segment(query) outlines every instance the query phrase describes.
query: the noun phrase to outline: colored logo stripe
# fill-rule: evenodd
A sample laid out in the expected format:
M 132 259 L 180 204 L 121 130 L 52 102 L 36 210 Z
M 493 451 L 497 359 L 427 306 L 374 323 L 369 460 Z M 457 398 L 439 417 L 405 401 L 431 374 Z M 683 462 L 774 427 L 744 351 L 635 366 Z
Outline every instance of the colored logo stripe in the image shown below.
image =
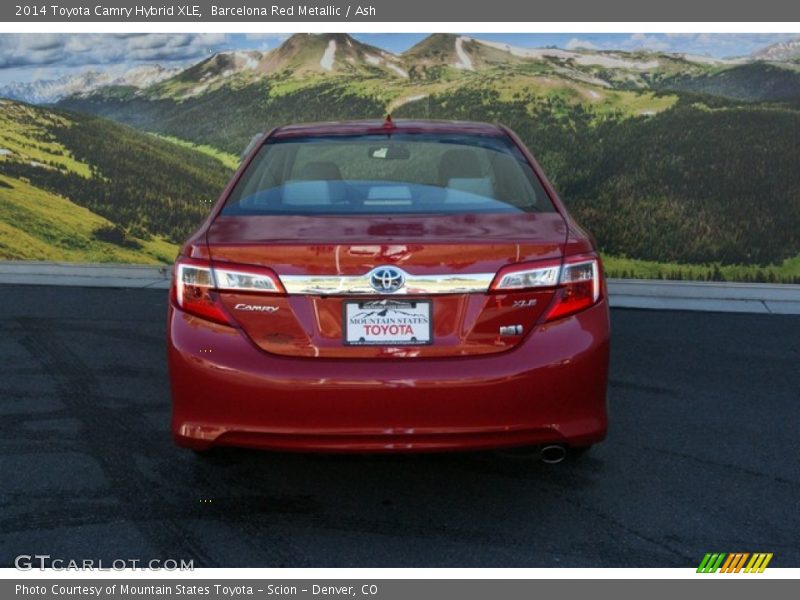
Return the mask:
M 746 573 L 755 573 L 753 572 L 763 573 L 773 556 L 773 553 L 755 553 L 752 557 L 744 571 Z
M 732 553 L 734 554 L 729 554 L 726 560 L 723 564 L 721 570 L 722 573 L 738 573 L 743 567 L 747 559 L 751 555 L 748 553 Z
M 701 573 L 711 573 L 719 571 L 721 573 L 740 573 L 744 568 L 744 573 L 763 573 L 773 556 L 773 553 L 725 553 L 706 553 L 696 572 Z
M 700 565 L 697 570 L 698 573 L 708 573 L 715 572 L 719 568 L 726 556 L 726 553 L 707 553 L 702 560 Z

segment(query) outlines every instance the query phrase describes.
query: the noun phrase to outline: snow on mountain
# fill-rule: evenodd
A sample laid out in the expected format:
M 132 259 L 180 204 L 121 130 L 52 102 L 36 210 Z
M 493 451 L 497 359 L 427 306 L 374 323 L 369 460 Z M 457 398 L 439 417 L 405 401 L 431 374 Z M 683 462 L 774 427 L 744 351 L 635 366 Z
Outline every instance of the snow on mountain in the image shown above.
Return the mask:
M 800 38 L 788 41 L 774 44 L 761 49 L 751 54 L 751 58 L 756 60 L 775 61 L 788 61 L 800 59 Z
M 24 83 L 20 82 L 13 82 L 0 87 L 0 96 L 35 104 L 42 104 L 53 103 L 66 96 L 87 94 L 102 87 L 113 86 L 129 86 L 142 89 L 175 75 L 181 69 L 167 68 L 157 65 L 143 65 L 123 70 L 116 68 L 104 71 L 94 70 L 89 70 L 76 74 L 70 74 L 54 79 L 33 81 Z
M 507 52 L 513 56 L 521 58 L 536 59 L 553 58 L 565 60 L 574 60 L 577 64 L 589 66 L 600 66 L 610 68 L 618 68 L 644 70 L 657 68 L 660 63 L 656 60 L 643 61 L 626 58 L 612 52 L 582 52 L 552 48 L 525 48 L 497 42 L 475 39 L 478 43 L 495 49 Z
M 474 67 L 471 59 L 467 53 L 465 52 L 463 47 L 464 41 L 469 41 L 469 39 L 464 36 L 459 36 L 455 42 L 455 52 L 458 59 L 454 66 L 457 68 L 465 70 L 473 71 Z
M 295 76 L 324 73 L 330 74 L 375 72 L 377 68 L 389 74 L 407 77 L 407 73 L 399 66 L 400 59 L 396 55 L 376 47 L 361 42 L 344 33 L 326 34 L 294 34 L 284 41 L 280 46 L 265 54 L 259 65 L 259 72 L 266 75 L 282 72 L 290 72 Z
M 552 75 L 608 89 L 623 81 L 627 85 L 648 85 L 644 78 L 657 71 L 672 73 L 683 68 L 690 77 L 709 67 L 732 67 L 754 61 L 785 61 L 800 58 L 800 39 L 768 46 L 746 58 L 722 59 L 685 53 L 631 52 L 592 49 L 530 48 L 449 33 L 432 34 L 398 55 L 359 41 L 344 33 L 322 34 L 294 34 L 272 51 L 242 50 L 218 52 L 182 69 L 166 69 L 156 65 L 142 65 L 123 72 L 123 65 L 101 70 L 90 70 L 53 79 L 0 86 L 0 95 L 33 103 L 52 103 L 71 95 L 84 96 L 105 87 L 128 86 L 161 96 L 192 97 L 223 87 L 233 80 L 251 82 L 278 74 L 287 74 L 297 79 L 313 76 L 385 76 L 421 81 L 435 81 L 450 69 L 468 73 L 535 63 L 545 66 Z
M 336 52 L 336 43 L 335 39 L 330 39 L 327 47 L 323 54 L 322 58 L 320 60 L 320 66 L 324 69 L 328 71 L 332 71 Z

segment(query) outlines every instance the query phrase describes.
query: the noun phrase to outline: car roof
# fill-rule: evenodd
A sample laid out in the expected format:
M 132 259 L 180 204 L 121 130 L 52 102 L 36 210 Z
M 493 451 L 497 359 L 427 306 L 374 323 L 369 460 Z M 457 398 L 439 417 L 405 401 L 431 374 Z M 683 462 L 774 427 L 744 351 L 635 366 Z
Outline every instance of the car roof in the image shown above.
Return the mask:
M 337 121 L 288 125 L 275 129 L 270 136 L 279 138 L 292 137 L 343 135 L 355 135 L 397 133 L 428 133 L 490 135 L 494 136 L 505 135 L 505 131 L 498 125 L 480 122 L 448 120 L 401 119 L 393 120 L 374 120 Z

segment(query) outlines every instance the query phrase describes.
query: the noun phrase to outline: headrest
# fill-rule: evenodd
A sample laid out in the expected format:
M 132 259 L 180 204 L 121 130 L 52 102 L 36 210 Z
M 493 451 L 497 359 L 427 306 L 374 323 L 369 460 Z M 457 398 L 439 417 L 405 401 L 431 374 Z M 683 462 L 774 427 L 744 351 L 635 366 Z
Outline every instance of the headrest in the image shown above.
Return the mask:
M 317 161 L 308 163 L 300 169 L 299 174 L 293 179 L 306 181 L 311 180 L 341 180 L 342 176 L 339 168 L 335 163 L 327 161 Z
M 486 198 L 494 198 L 494 192 L 491 180 L 487 177 L 479 177 L 475 178 L 453 178 L 448 181 L 445 202 L 450 203 L 477 203 L 484 202 Z
M 465 149 L 453 149 L 445 152 L 442 156 L 439 162 L 439 182 L 441 186 L 446 186 L 451 179 L 458 178 L 473 178 L 482 174 L 482 170 L 477 155 L 473 150 Z

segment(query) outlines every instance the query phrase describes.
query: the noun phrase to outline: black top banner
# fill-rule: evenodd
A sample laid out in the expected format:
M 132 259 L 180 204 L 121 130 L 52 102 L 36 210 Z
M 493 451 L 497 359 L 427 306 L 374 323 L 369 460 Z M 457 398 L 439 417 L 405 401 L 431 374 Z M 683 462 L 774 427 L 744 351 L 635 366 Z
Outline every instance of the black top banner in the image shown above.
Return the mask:
M 783 0 L 761 0 L 756 3 L 739 0 L 674 0 L 656 3 L 637 0 L 540 0 L 536 1 L 504 0 L 377 0 L 370 2 L 356 3 L 333 0 L 326 3 L 250 0 L 189 0 L 183 3 L 157 2 L 150 3 L 133 0 L 37 0 L 25 1 L 0 4 L 0 20 L 14 22 L 300 22 L 308 21 L 349 22 L 652 22 L 800 22 L 800 4 Z

